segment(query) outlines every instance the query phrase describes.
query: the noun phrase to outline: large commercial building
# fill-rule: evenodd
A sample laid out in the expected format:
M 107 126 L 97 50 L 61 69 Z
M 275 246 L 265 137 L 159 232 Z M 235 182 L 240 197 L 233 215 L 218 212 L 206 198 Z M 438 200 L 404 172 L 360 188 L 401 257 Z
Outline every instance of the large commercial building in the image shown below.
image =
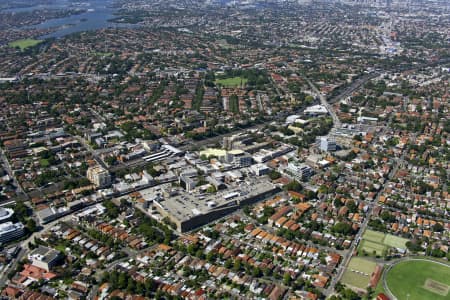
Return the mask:
M 10 220 L 12 217 L 14 213 L 13 209 L 9 208 L 0 207 L 0 223 L 4 223 Z
M 5 223 L 0 224 L 0 243 L 6 243 L 10 241 L 15 240 L 23 236 L 24 234 L 24 226 L 22 223 L 18 222 L 18 223 L 7 222 Z
M 96 187 L 107 187 L 111 185 L 111 176 L 108 171 L 103 168 L 99 166 L 96 166 L 88 168 L 87 173 L 87 179 L 91 181 Z
M 176 224 L 178 231 L 183 232 L 189 231 L 225 216 L 242 207 L 265 199 L 279 192 L 281 189 L 265 180 L 253 179 L 249 179 L 225 190 L 220 191 L 214 194 L 200 193 L 187 193 L 183 191 L 176 191 L 170 185 L 155 187 L 149 194 L 159 195 L 159 198 L 153 198 L 153 208 L 157 210 L 163 217 L 167 217 Z
M 49 271 L 55 266 L 56 266 L 62 257 L 61 252 L 58 251 L 54 249 L 42 246 L 39 246 L 39 247 L 35 249 L 30 253 L 28 257 L 31 262 L 32 260 L 32 264 L 47 271 Z
M 285 144 L 284 144 L 273 150 L 271 150 L 263 149 L 258 152 L 254 154 L 253 159 L 258 163 L 264 163 L 272 159 L 276 158 L 292 151 L 296 149 L 293 146 Z

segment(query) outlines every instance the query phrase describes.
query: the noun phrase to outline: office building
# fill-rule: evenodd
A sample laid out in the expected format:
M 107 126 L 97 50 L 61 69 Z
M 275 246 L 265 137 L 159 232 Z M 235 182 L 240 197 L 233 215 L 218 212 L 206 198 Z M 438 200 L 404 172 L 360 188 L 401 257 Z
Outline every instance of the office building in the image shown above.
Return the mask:
M 313 175 L 313 169 L 309 166 L 303 163 L 299 163 L 294 161 L 289 163 L 287 168 L 286 169 L 287 172 L 298 181 L 302 181 L 306 180 Z
M 10 220 L 12 217 L 14 213 L 13 209 L 9 208 L 6 208 L 0 207 L 0 223 L 4 223 Z
M 318 148 L 322 151 L 328 152 L 332 151 L 336 151 L 337 147 L 335 139 L 330 137 L 324 136 L 317 138 L 317 142 Z
M 24 235 L 24 226 L 23 224 L 19 222 L 17 223 L 13 223 L 9 221 L 9 222 L 4 223 L 0 224 L 0 243 L 6 243 L 10 241 L 16 240 Z
M 99 166 L 96 166 L 88 168 L 87 173 L 87 178 L 97 187 L 107 187 L 111 185 L 111 176 L 108 171 L 103 168 Z

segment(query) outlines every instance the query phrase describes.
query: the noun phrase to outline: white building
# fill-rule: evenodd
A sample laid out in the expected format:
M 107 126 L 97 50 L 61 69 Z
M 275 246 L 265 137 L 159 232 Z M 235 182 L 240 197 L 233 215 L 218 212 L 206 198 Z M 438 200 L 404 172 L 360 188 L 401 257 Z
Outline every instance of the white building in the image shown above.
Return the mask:
M 0 224 L 0 243 L 5 243 L 14 240 L 16 240 L 24 235 L 24 226 L 22 223 L 18 222 L 18 223 L 7 222 L 5 223 Z
M 260 163 L 261 164 L 256 164 L 251 166 L 250 168 L 253 173 L 258 176 L 262 176 L 267 174 L 270 173 L 270 168 L 265 165 Z
M 290 173 L 296 180 L 301 181 L 306 180 L 313 175 L 314 171 L 311 167 L 303 163 L 299 163 L 294 161 L 289 163 L 287 169 L 286 167 L 286 171 Z
M 337 148 L 335 139 L 330 137 L 324 136 L 317 138 L 317 142 L 318 148 L 322 151 L 328 152 L 332 151 L 336 151 Z
M 9 208 L 0 207 L 0 223 L 2 223 L 6 222 L 10 220 L 14 213 L 13 209 Z
M 320 115 L 327 114 L 328 112 L 327 108 L 325 106 L 321 105 L 315 105 L 313 106 L 307 107 L 304 111 L 305 114 L 310 115 Z
M 87 173 L 87 179 L 91 181 L 96 187 L 106 187 L 110 185 L 111 185 L 111 176 L 108 171 L 103 168 L 99 166 L 96 166 L 88 168 Z
M 32 263 L 33 265 L 46 270 L 46 271 L 50 271 L 60 260 L 62 257 L 61 252 L 57 250 L 50 248 L 42 246 L 39 246 L 39 247 L 35 249 L 29 254 L 28 259 L 33 262 Z

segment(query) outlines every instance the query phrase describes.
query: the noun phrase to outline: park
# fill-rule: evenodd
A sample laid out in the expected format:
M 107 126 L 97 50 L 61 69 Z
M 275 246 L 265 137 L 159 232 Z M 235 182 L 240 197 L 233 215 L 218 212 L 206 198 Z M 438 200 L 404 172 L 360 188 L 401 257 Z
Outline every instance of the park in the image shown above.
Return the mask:
M 399 262 L 387 269 L 386 273 L 384 277 L 385 282 L 385 286 L 390 293 L 398 299 L 413 300 L 440 300 L 449 299 L 450 281 L 450 265 L 443 263 L 425 259 L 410 259 Z
M 41 41 L 43 40 L 29 39 L 20 39 L 22 40 L 17 40 L 13 42 L 9 43 L 9 46 L 13 48 L 17 48 L 18 47 L 22 51 L 26 50 L 26 49 L 37 45 L 43 42 Z

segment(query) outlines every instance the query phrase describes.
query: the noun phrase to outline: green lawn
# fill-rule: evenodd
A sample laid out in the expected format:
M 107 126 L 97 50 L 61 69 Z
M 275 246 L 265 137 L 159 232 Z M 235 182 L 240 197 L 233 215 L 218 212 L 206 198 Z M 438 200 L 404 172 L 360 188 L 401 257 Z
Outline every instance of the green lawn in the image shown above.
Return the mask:
M 406 244 L 408 241 L 408 239 L 403 238 L 388 234 L 387 234 L 385 238 L 383 243 L 389 247 L 400 248 L 406 249 Z
M 349 263 L 348 265 L 348 269 L 351 269 L 363 272 L 370 275 L 372 274 L 376 266 L 376 263 L 367 259 L 359 257 L 353 257 Z
M 60 251 L 61 252 L 66 253 L 66 247 L 64 245 L 60 244 L 61 245 L 57 245 L 55 248 L 55 249 Z
M 11 47 L 19 47 L 22 51 L 30 47 L 36 46 L 42 42 L 42 40 L 30 39 L 20 39 L 22 40 L 17 40 L 8 44 Z
M 440 295 L 424 288 L 425 283 L 427 279 L 431 279 L 445 285 L 450 286 L 450 265 L 446 266 L 430 261 L 410 260 L 401 262 L 393 267 L 387 274 L 386 278 L 388 286 L 392 293 L 399 299 L 407 299 L 409 293 L 409 300 L 440 300 L 449 299 L 450 294 L 444 295 Z
M 407 239 L 384 233 L 371 230 L 366 230 L 358 248 L 358 252 L 361 256 L 363 254 L 363 250 L 369 255 L 376 255 L 381 256 L 383 255 L 383 251 L 389 248 L 399 248 L 406 249 L 406 245 Z
M 371 242 L 373 241 L 367 240 L 362 240 L 360 245 L 359 247 L 361 254 L 363 249 L 368 255 L 379 255 L 379 256 L 383 255 L 383 251 L 386 247 L 381 243 Z M 375 254 L 374 252 L 375 250 Z
M 370 276 L 365 276 L 349 270 L 346 270 L 341 280 L 343 284 L 362 289 L 366 289 L 368 285 L 370 280 Z
M 367 229 L 369 230 L 366 230 L 363 236 L 363 239 L 368 240 L 375 242 L 383 243 L 384 237 L 385 239 L 385 235 L 384 233 L 371 230 Z
M 230 78 L 222 79 L 218 79 L 214 82 L 218 85 L 225 87 L 237 87 L 243 85 L 244 85 L 247 83 L 247 79 L 240 77 L 234 77 Z
M 48 160 L 49 159 L 40 159 L 40 166 L 44 168 L 48 167 L 50 164 Z
M 371 275 L 375 269 L 376 263 L 366 259 L 359 257 L 353 257 L 350 262 L 342 278 L 342 283 L 350 286 L 362 289 L 366 289 L 369 283 Z M 362 274 L 358 272 L 364 273 Z

